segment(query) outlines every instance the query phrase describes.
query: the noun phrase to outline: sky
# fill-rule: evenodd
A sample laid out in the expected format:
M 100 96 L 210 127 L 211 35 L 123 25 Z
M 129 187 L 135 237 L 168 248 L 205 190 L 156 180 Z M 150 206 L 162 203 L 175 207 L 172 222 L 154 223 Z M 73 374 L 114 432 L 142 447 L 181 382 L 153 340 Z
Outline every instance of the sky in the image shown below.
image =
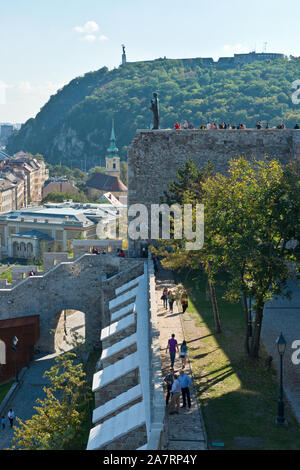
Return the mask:
M 121 64 L 122 44 L 126 44 L 127 61 L 149 60 L 165 56 L 169 58 L 212 57 L 216 60 L 223 56 L 231 56 L 235 53 L 257 51 L 279 52 L 288 55 L 300 56 L 300 34 L 299 30 L 300 0 L 252 0 L 248 2 L 235 0 L 150 0 L 0 0 L 0 122 L 22 123 L 36 115 L 42 107 L 57 90 L 76 77 L 105 66 L 111 69 Z

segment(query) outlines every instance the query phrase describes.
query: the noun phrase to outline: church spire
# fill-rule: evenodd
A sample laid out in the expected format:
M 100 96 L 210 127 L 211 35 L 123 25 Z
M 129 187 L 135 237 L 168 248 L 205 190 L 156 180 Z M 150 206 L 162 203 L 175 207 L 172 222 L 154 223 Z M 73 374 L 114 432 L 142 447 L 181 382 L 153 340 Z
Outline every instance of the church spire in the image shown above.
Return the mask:
M 114 117 L 112 120 L 112 125 L 111 136 L 110 140 L 115 142 L 116 141 L 114 127 Z
M 108 156 L 111 157 L 116 157 L 118 153 L 119 150 L 116 145 L 116 140 L 114 126 L 114 119 L 112 119 L 112 127 L 110 141 L 110 145 L 108 149 L 107 150 L 109 154 Z
M 119 150 L 116 145 L 116 141 L 114 125 L 114 119 L 112 119 L 112 125 L 110 141 L 110 145 L 108 149 L 107 150 L 108 153 L 106 157 L 106 174 L 112 176 L 120 177 L 120 158 L 118 154 Z

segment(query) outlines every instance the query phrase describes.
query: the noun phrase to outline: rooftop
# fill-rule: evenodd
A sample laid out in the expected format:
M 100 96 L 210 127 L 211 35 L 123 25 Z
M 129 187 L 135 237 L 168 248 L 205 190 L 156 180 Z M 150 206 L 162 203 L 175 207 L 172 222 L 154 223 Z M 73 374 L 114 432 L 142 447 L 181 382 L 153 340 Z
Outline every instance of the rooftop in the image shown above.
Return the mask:
M 127 188 L 122 182 L 119 178 L 101 173 L 95 172 L 87 181 L 85 186 L 89 187 L 107 192 L 126 192 Z
M 53 240 L 50 236 L 42 232 L 33 230 L 31 231 L 30 231 L 19 233 L 15 233 L 10 235 L 10 236 L 15 238 L 30 239 L 46 240 L 49 241 Z
M 45 222 L 57 224 L 79 224 L 85 226 L 91 225 L 97 222 L 101 219 L 114 218 L 116 215 L 116 209 L 110 204 L 83 204 L 67 202 L 66 203 L 56 204 L 47 204 L 43 206 L 35 206 L 0 214 L 0 221 L 17 221 L 28 222 L 45 223 Z

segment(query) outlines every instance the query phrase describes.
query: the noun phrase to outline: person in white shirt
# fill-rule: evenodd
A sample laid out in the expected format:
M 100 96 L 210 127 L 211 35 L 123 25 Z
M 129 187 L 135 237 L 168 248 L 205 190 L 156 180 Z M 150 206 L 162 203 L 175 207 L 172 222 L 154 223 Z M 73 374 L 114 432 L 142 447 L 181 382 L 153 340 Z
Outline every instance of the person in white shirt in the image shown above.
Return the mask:
M 172 396 L 170 406 L 170 414 L 179 413 L 180 401 L 181 390 L 181 386 L 178 380 L 178 377 L 175 373 L 174 377 L 174 381 L 172 386 L 171 391 Z
M 13 427 L 13 423 L 15 415 L 14 411 L 11 408 L 8 413 L 8 418 L 10 422 L 11 427 Z

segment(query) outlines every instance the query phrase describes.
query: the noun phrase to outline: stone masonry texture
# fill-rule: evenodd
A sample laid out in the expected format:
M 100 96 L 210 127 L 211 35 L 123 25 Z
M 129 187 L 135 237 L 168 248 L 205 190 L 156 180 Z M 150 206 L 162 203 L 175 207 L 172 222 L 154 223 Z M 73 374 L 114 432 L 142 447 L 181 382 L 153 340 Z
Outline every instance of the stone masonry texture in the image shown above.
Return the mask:
M 0 320 L 38 315 L 40 319 L 40 336 L 37 346 L 42 352 L 55 352 L 54 337 L 49 331 L 56 329 L 59 320 L 57 313 L 65 309 L 77 310 L 85 313 L 86 336 L 91 344 L 95 347 L 100 347 L 100 335 L 101 329 L 109 324 L 109 318 L 103 310 L 103 301 L 102 278 L 104 273 L 115 274 L 119 269 L 119 259 L 110 256 L 85 255 L 73 262 L 63 263 L 56 266 L 43 276 L 34 276 L 26 279 L 9 289 L 0 289 Z
M 189 159 L 193 160 L 199 169 L 209 161 L 213 163 L 216 171 L 221 172 L 227 171 L 229 159 L 243 156 L 247 159 L 277 158 L 283 165 L 300 156 L 300 130 L 293 130 L 289 129 L 283 130 L 276 129 L 260 130 L 251 129 L 246 130 L 207 130 L 138 130 L 128 150 L 128 208 L 134 204 L 144 204 L 149 208 L 151 204 L 160 204 L 160 198 L 167 189 L 168 182 L 174 181 L 179 168 L 183 166 Z M 130 241 L 130 252 L 140 249 L 140 244 Z

